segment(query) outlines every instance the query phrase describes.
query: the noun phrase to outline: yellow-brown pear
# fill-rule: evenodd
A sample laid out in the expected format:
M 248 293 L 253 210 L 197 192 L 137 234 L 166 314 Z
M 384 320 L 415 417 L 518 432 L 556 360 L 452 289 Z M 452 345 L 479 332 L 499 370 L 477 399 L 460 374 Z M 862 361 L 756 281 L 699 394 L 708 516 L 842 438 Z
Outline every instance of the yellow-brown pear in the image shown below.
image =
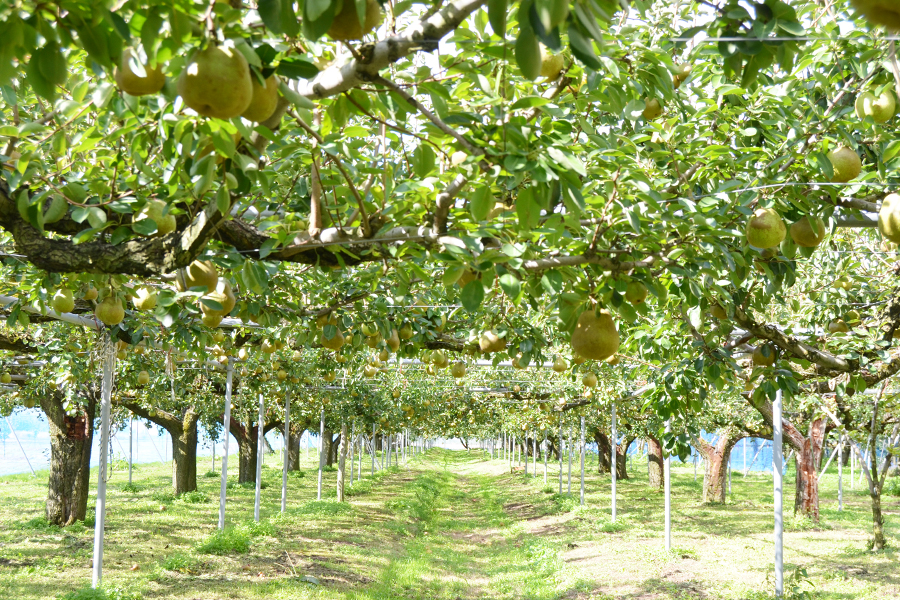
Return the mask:
M 900 195 L 896 194 L 889 194 L 884 200 L 880 209 L 878 217 L 878 227 L 879 231 L 884 238 L 895 243 L 900 243 Z
M 588 359 L 595 360 L 604 360 L 617 352 L 620 342 L 620 338 L 611 315 L 606 309 L 597 311 L 589 309 L 582 313 L 578 320 L 571 338 L 571 346 L 574 352 Z
M 804 216 L 790 226 L 790 234 L 792 239 L 797 246 L 812 248 L 821 244 L 825 237 L 826 233 L 825 223 L 821 217 L 814 217 Z
M 115 78 L 118 88 L 122 91 L 133 96 L 140 96 L 158 93 L 165 84 L 166 78 L 159 66 L 143 65 L 145 75 L 136 74 L 131 65 L 132 59 L 132 52 L 126 48 L 122 54 L 120 62 L 115 71 Z
M 229 119 L 240 115 L 250 106 L 253 95 L 252 82 L 248 63 L 242 54 L 233 47 L 211 46 L 205 49 L 196 51 L 183 70 L 177 82 L 177 90 L 187 106 L 202 116 Z
M 850 0 L 853 7 L 866 19 L 874 25 L 878 25 L 883 26 L 892 31 L 900 31 L 900 4 L 895 0 Z
M 278 92 L 279 80 L 277 76 L 273 74 L 265 80 L 265 85 L 260 84 L 256 76 L 251 76 L 252 88 L 252 97 L 249 107 L 240 115 L 245 119 L 256 122 L 262 122 L 269 118 L 274 112 L 278 101 Z
M 342 41 L 358 40 L 373 30 L 382 20 L 381 8 L 377 0 L 367 0 L 364 24 L 360 23 L 354 0 L 343 0 L 341 10 L 335 17 L 327 33 L 333 40 Z

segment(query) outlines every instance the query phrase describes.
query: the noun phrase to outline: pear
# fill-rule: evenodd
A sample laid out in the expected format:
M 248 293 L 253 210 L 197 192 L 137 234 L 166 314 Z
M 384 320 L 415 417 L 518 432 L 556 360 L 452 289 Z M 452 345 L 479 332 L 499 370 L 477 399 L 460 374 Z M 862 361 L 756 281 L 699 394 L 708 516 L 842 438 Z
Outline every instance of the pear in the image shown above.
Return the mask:
M 12 379 L 10 374 L 4 372 L 0 377 L 0 383 L 7 384 L 11 383 Z
M 784 239 L 786 235 L 786 227 L 780 215 L 772 209 L 764 208 L 758 208 L 748 222 L 746 233 L 746 237 L 749 244 L 757 248 L 764 249 L 773 248 L 779 245 Z
M 900 195 L 896 194 L 890 194 L 884 199 L 878 215 L 878 228 L 883 238 L 895 243 L 900 243 Z
M 627 286 L 625 293 L 625 299 L 630 303 L 635 306 L 642 304 L 645 302 L 648 295 L 648 289 L 644 284 L 638 281 L 631 281 Z
M 873 25 L 881 25 L 892 31 L 900 31 L 900 5 L 894 0 L 851 0 L 851 3 L 858 12 Z
M 387 349 L 382 349 L 379 353 L 378 358 L 380 361 L 384 361 L 385 362 L 389 360 L 390 356 L 390 354 Z
M 645 119 L 649 121 L 654 120 L 663 114 L 663 108 L 659 100 L 652 98 L 647 98 L 645 101 L 645 108 L 642 114 Z
M 210 261 L 200 261 L 198 260 L 191 263 L 186 269 L 180 270 L 176 278 L 176 288 L 182 292 L 192 288 L 205 288 L 208 293 L 216 290 L 219 280 L 218 274 L 215 265 Z
M 607 310 L 598 310 L 588 309 L 581 314 L 571 337 L 571 346 L 573 351 L 588 359 L 595 360 L 603 360 L 615 354 L 619 347 L 620 339 L 611 315 Z
M 573 356 L 572 360 L 573 364 L 578 365 L 579 365 L 583 364 L 586 360 L 585 358 L 573 352 Z
M 728 314 L 726 310 L 718 303 L 711 304 L 710 311 L 712 316 L 719 320 L 728 320 Z
M 114 294 L 110 294 L 101 302 L 95 307 L 95 316 L 104 324 L 110 326 L 117 325 L 123 321 L 125 313 L 121 303 Z
M 177 222 L 174 215 L 166 212 L 168 205 L 164 200 L 152 199 L 136 215 L 134 219 L 134 223 L 147 219 L 149 219 L 155 222 L 157 230 L 154 236 L 161 236 L 175 231 L 177 227 Z
M 380 343 L 383 339 L 380 333 L 376 333 L 375 335 L 367 337 L 365 341 L 366 345 L 370 348 L 373 349 L 377 348 Z
M 132 299 L 132 303 L 137 310 L 151 310 L 155 308 L 157 304 L 157 293 L 150 288 L 143 287 L 138 289 Z
M 458 361 L 453 364 L 451 368 L 451 373 L 453 377 L 458 379 L 464 377 L 466 374 L 466 366 L 464 362 Z
M 392 329 L 389 337 L 386 342 L 393 352 L 398 352 L 400 345 L 400 338 L 397 329 Z
M 849 328 L 847 324 L 844 320 L 840 319 L 835 319 L 830 321 L 827 327 L 829 333 L 845 333 L 849 332 Z
M 620 362 L 620 355 L 616 354 L 606 359 L 606 363 L 612 366 L 618 365 Z
M 404 340 L 408 340 L 412 338 L 414 334 L 414 331 L 412 327 L 409 323 L 405 323 L 399 330 L 399 335 L 400 339 Z
M 761 344 L 753 351 L 752 358 L 754 364 L 758 366 L 771 366 L 775 363 L 776 357 L 775 347 L 770 344 Z
M 324 332 L 321 336 L 321 342 L 322 346 L 326 348 L 334 351 L 338 351 L 342 347 L 344 343 L 344 339 L 343 335 L 339 329 L 337 329 L 334 336 L 330 340 L 325 337 Z
M 583 378 L 582 381 L 583 385 L 588 388 L 593 388 L 597 386 L 598 380 L 596 375 L 592 372 L 588 372 Z
M 359 40 L 379 25 L 382 19 L 381 8 L 377 0 L 367 0 L 364 24 L 360 24 L 355 2 L 350 0 L 344 0 L 340 11 L 335 17 L 327 33 L 333 39 L 339 41 Z
M 277 371 L 276 375 L 278 380 L 280 381 L 284 381 L 286 380 L 288 376 L 287 372 L 282 369 Z
M 855 151 L 849 148 L 843 146 L 828 153 L 828 158 L 832 165 L 834 174 L 832 178 L 832 182 L 839 183 L 846 183 L 858 177 L 862 169 L 860 157 Z
M 99 294 L 98 290 L 91 285 L 89 283 L 88 286 L 83 292 L 82 296 L 84 300 L 88 301 L 92 301 L 97 299 Z
M 182 71 L 177 83 L 177 90 L 187 106 L 202 116 L 227 119 L 239 116 L 250 106 L 253 96 L 253 89 L 248 63 L 242 54 L 233 47 L 220 47 L 211 45 L 205 49 L 196 51 Z M 346 5 L 353 6 L 351 1 Z
M 505 338 L 500 338 L 496 332 L 492 331 L 486 331 L 481 336 L 479 340 L 479 347 L 482 353 L 493 353 L 500 352 L 506 349 L 506 342 Z
M 221 315 L 210 313 L 204 313 L 201 318 L 201 322 L 208 327 L 213 328 L 218 327 L 221 323 L 223 319 Z
M 261 85 L 256 76 L 251 76 L 252 88 L 252 97 L 250 105 L 241 115 L 245 119 L 258 123 L 266 120 L 274 113 L 278 100 L 278 94 L 279 80 L 277 76 L 273 74 L 265 80 L 265 85 Z
M 826 234 L 825 223 L 820 217 L 813 217 L 805 216 L 790 226 L 790 234 L 792 239 L 797 246 L 810 248 L 817 247 L 824 239 Z
M 70 312 L 74 309 L 75 303 L 72 290 L 68 288 L 60 288 L 55 293 L 51 300 L 51 304 L 54 310 L 58 313 L 66 313 Z
M 378 332 L 377 327 L 373 324 L 367 323 L 363 323 L 361 327 L 361 332 L 366 336 L 370 337 L 375 336 Z
M 231 285 L 226 279 L 220 279 L 214 291 L 201 297 L 213 301 L 221 305 L 221 309 L 216 309 L 202 302 L 200 304 L 200 308 L 204 315 L 213 315 L 223 317 L 231 313 L 236 304 L 236 299 L 233 293 Z
M 540 49 L 541 55 L 541 61 L 540 76 L 544 77 L 548 80 L 554 80 L 558 77 L 564 66 L 564 58 L 562 54 L 554 54 L 541 43 Z
M 894 95 L 891 90 L 886 89 L 877 97 L 871 92 L 864 92 L 858 97 L 855 106 L 857 115 L 861 120 L 866 117 L 870 117 L 877 123 L 884 123 L 891 119 L 895 115 L 896 107 L 896 100 Z
M 150 374 L 145 370 L 141 370 L 138 375 L 138 383 L 141 385 L 147 385 L 150 380 Z
M 564 358 L 558 355 L 557 355 L 554 360 L 552 367 L 553 370 L 558 373 L 562 373 L 568 370 L 568 365 Z
M 166 78 L 159 66 L 152 67 L 144 65 L 145 76 L 141 76 L 134 72 L 131 66 L 132 55 L 131 50 L 125 49 L 122 54 L 120 62 L 114 75 L 118 88 L 122 91 L 133 96 L 140 96 L 158 93 L 165 84 Z

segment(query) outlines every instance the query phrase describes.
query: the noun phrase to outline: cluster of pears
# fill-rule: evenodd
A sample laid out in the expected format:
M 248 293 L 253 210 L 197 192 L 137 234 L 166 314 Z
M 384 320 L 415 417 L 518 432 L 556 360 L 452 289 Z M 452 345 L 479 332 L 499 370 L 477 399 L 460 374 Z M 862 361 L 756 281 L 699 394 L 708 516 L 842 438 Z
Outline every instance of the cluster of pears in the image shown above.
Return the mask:
M 217 327 L 225 316 L 231 313 L 237 303 L 230 283 L 227 279 L 219 277 L 215 266 L 211 261 L 198 261 L 190 264 L 187 268 L 179 270 L 176 274 L 176 289 L 181 292 L 196 289 L 206 292 L 200 299 L 200 307 L 202 314 L 202 322 L 209 327 Z M 151 302 L 155 307 L 155 299 Z M 135 308 L 139 308 L 136 303 Z
M 783 242 L 787 234 L 788 230 L 782 218 L 778 212 L 770 208 L 758 208 L 748 221 L 746 232 L 746 240 L 752 246 L 764 250 L 776 247 Z M 802 217 L 790 226 L 790 234 L 793 241 L 797 246 L 808 248 L 814 248 L 821 244 L 826 234 L 826 228 L 823 218 L 806 215 Z

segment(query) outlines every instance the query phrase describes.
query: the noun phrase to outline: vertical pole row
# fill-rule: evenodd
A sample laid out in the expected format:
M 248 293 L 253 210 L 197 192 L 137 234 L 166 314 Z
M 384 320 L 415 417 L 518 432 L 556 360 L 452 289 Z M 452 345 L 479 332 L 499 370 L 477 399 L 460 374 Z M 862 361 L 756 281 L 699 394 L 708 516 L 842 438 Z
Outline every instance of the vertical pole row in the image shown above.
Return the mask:
M 532 474 L 533 478 L 537 478 L 537 458 L 538 454 L 537 437 L 536 431 L 532 440 L 533 464 Z
M 106 504 L 106 470 L 107 454 L 106 450 L 109 440 L 111 395 L 116 354 L 113 343 L 104 330 L 105 339 L 101 343 L 103 355 L 103 367 L 101 391 L 101 432 L 100 446 L 101 450 L 99 458 L 97 497 L 95 508 L 95 527 L 92 584 L 94 590 L 101 585 Z
M 222 461 L 219 516 L 218 529 L 224 530 L 225 518 L 226 492 L 227 484 L 227 464 L 229 451 L 230 429 L 231 400 L 232 392 L 233 366 L 233 359 L 229 357 L 226 369 L 226 389 L 225 406 L 223 422 L 224 438 L 224 447 Z
M 287 492 L 287 478 L 289 457 L 290 437 L 290 394 L 286 392 L 285 397 L 284 439 L 283 475 L 282 488 L 281 511 L 283 514 L 286 510 Z
M 838 512 L 842 511 L 842 487 L 843 465 L 843 457 L 844 435 L 841 431 L 839 441 L 838 464 Z
M 371 460 L 372 458 L 371 467 L 371 475 L 374 476 L 375 471 L 376 455 L 375 449 L 376 439 L 376 425 L 373 421 L 372 430 L 371 453 Z
M 132 476 L 133 454 L 133 416 L 130 416 L 129 421 L 129 483 L 129 487 L 132 483 Z M 213 444 L 213 452 L 215 447 Z
M 611 412 L 611 465 L 610 469 L 611 473 L 611 518 L 612 522 L 616 522 L 617 512 L 617 451 L 616 447 L 617 443 L 617 421 L 616 406 L 613 401 Z
M 773 423 L 773 454 L 772 452 L 774 483 L 774 510 L 775 576 L 775 597 L 783 597 L 783 466 L 784 468 L 782 441 L 783 432 L 782 415 L 782 392 L 779 388 L 776 393 L 773 409 L 772 419 Z
M 265 446 L 264 437 L 264 397 L 262 393 L 259 396 L 259 412 L 258 416 L 257 445 L 256 483 L 255 490 L 254 520 L 258 522 L 260 518 L 261 482 L 261 471 Z
M 665 504 L 665 548 L 667 552 L 671 550 L 671 478 L 670 473 L 671 459 L 669 453 L 664 450 L 665 454 L 664 465 Z M 666 425 L 666 432 L 670 433 L 670 424 L 667 420 Z
M 544 438 L 542 446 L 543 447 L 544 471 L 544 484 L 547 485 L 548 481 L 548 448 L 547 442 L 548 434 L 545 428 Z
M 351 430 L 349 450 L 350 462 L 350 472 L 349 485 L 352 487 L 354 479 L 354 444 L 356 443 L 355 428 L 355 418 L 351 423 Z
M 320 414 L 320 427 L 319 450 L 318 480 L 317 485 L 317 500 L 321 500 L 322 496 L 322 485 L 324 462 L 324 443 L 325 421 L 324 407 Z
M 560 413 L 559 422 L 559 445 L 558 449 L 559 461 L 558 493 L 560 495 L 562 495 L 563 467 L 563 443 L 564 445 L 563 436 L 563 418 L 562 413 Z
M 583 415 L 580 419 L 581 434 L 580 447 L 580 505 L 584 506 L 585 500 L 585 418 Z

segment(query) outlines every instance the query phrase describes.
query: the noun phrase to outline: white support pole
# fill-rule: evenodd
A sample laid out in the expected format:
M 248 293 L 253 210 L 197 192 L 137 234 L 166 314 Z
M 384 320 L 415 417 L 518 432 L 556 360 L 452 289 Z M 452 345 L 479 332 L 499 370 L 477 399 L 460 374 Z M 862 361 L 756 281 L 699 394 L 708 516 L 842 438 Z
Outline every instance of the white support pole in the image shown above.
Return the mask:
M 528 463 L 529 463 L 527 455 L 527 446 L 528 448 L 527 439 L 527 432 L 523 437 L 522 445 L 524 457 L 524 475 L 527 476 L 528 474 Z
M 282 498 L 281 503 L 281 513 L 286 512 L 287 492 L 287 480 L 289 456 L 290 438 L 290 393 L 286 391 L 285 396 L 284 450 L 283 467 Z
M 319 460 L 318 472 L 317 495 L 317 500 L 322 500 L 322 485 L 324 461 L 324 443 L 325 419 L 324 407 L 321 411 L 320 422 Z
M 611 412 L 611 503 L 611 518 L 612 522 L 616 522 L 617 512 L 617 466 L 616 462 L 617 458 L 617 418 L 615 401 L 613 402 Z
M 376 463 L 375 449 L 376 439 L 376 425 L 377 424 L 373 423 L 372 428 L 371 454 L 372 461 L 371 466 L 371 475 L 374 476 Z
M 779 598 L 783 596 L 783 471 L 784 467 L 782 441 L 783 432 L 782 417 L 782 392 L 779 388 L 776 392 L 776 396 L 773 406 L 772 418 L 773 424 L 773 450 L 772 454 L 774 487 L 774 505 L 775 581 L 775 596 Z
M 580 420 L 581 432 L 580 455 L 580 505 L 584 506 L 585 496 L 585 418 L 583 415 Z
M 547 442 L 548 436 L 547 430 L 545 428 L 544 439 L 542 446 L 543 447 L 544 471 L 544 484 L 547 485 L 548 481 L 548 446 Z
M 265 446 L 264 433 L 264 396 L 260 392 L 259 399 L 259 416 L 258 414 L 257 449 L 256 480 L 255 493 L 254 519 L 257 523 L 260 519 L 261 483 L 261 471 Z
M 842 511 L 843 500 L 842 498 L 843 486 L 842 482 L 843 472 L 843 455 L 844 435 L 841 431 L 839 441 L 839 447 L 840 449 L 838 461 L 838 512 Z
M 129 487 L 132 483 L 132 477 L 133 455 L 133 416 L 130 416 L 129 421 Z
M 563 429 L 563 422 L 562 413 L 560 413 L 559 422 L 559 448 L 558 446 L 559 461 L 558 492 L 560 496 L 562 495 L 563 477 Z
M 354 469 L 355 465 L 354 456 L 354 444 L 356 443 L 355 430 L 355 418 L 351 423 L 351 430 L 349 446 L 350 469 L 349 486 L 352 487 L 354 479 Z
M 229 451 L 230 429 L 231 404 L 233 371 L 233 359 L 229 357 L 226 370 L 226 384 L 225 407 L 223 422 L 224 438 L 224 445 L 222 461 L 219 516 L 218 529 L 223 531 L 225 523 L 226 489 L 227 487 L 227 464 Z
M 567 491 L 567 495 L 571 495 L 572 471 L 572 462 L 573 458 L 572 454 L 573 440 L 573 434 L 571 426 L 569 430 L 568 445 L 568 472 Z
M 667 552 L 671 550 L 671 480 L 670 474 L 671 459 L 669 453 L 666 451 L 664 462 L 665 505 L 665 548 Z M 670 433 L 670 424 L 667 420 L 666 425 L 666 432 Z
M 831 461 L 835 458 L 840 448 L 840 443 L 835 448 L 822 470 L 817 477 L 817 481 L 820 481 L 822 477 L 825 473 L 830 465 Z
M 538 452 L 537 435 L 536 431 L 532 440 L 533 464 L 532 474 L 533 478 L 537 478 L 537 462 Z
M 35 470 L 33 468 L 31 464 L 27 453 L 21 443 L 8 417 L 6 417 L 6 421 L 29 467 L 31 471 L 33 476 L 36 476 Z M 102 455 L 106 453 L 101 452 Z M 100 448 L 103 448 L 102 444 Z
M 101 414 L 100 443 L 97 495 L 95 510 L 95 522 L 94 545 L 92 577 L 92 586 L 95 590 L 101 585 L 102 579 L 103 551 L 106 508 L 106 470 L 107 454 L 106 450 L 109 440 L 111 397 L 116 356 L 114 343 L 109 339 L 108 333 L 102 332 L 104 338 L 100 344 L 102 356 Z

